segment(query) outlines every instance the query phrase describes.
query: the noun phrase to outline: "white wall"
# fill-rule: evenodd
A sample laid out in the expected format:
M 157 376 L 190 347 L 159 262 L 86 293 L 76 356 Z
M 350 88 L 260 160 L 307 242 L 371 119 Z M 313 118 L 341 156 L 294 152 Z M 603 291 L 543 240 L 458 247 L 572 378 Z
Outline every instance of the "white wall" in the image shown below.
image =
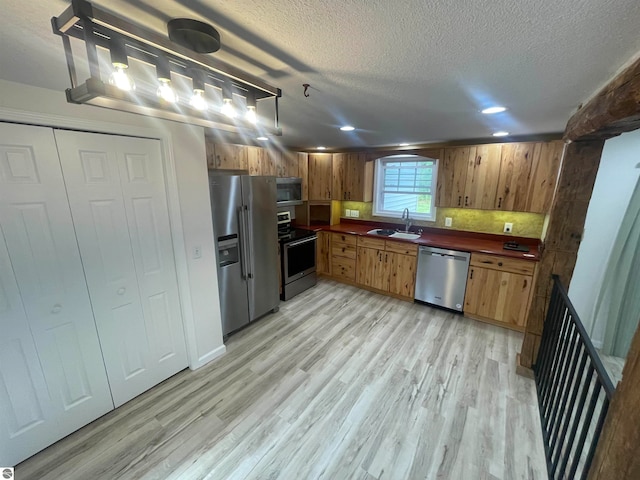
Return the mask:
M 600 348 L 604 339 L 605 325 L 600 323 L 594 325 L 594 309 L 602 284 L 611 250 L 632 194 L 640 176 L 640 129 L 606 141 L 586 218 L 584 235 L 579 250 L 576 264 L 569 290 L 569 296 L 592 339 L 596 347 Z
M 175 191 L 171 192 L 171 183 L 177 184 L 177 194 L 182 224 L 183 238 L 174 238 L 174 242 L 183 254 L 176 256 L 185 324 L 185 330 L 191 368 L 196 368 L 224 353 L 221 317 L 218 292 L 216 262 L 209 195 L 204 134 L 203 128 L 84 105 L 67 104 L 64 92 L 45 89 L 0 80 L 0 120 L 6 120 L 53 126 L 73 126 L 90 131 L 104 132 L 161 138 L 175 166 L 175 180 L 168 171 L 169 197 L 175 197 Z M 202 257 L 194 260 L 192 253 L 195 246 L 201 247 Z

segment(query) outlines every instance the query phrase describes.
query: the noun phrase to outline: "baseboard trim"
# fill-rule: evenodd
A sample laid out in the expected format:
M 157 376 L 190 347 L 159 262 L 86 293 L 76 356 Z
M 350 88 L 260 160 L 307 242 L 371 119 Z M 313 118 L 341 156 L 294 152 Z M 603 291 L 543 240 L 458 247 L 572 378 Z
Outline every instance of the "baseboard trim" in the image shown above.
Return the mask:
M 520 376 L 527 377 L 525 378 L 535 379 L 534 371 L 530 368 L 522 366 L 520 353 L 519 352 L 516 356 L 516 373 Z
M 222 356 L 226 353 L 226 345 L 222 345 L 217 348 L 203 356 L 199 358 L 197 362 L 188 366 L 192 370 L 196 370 L 200 368 L 214 360 Z

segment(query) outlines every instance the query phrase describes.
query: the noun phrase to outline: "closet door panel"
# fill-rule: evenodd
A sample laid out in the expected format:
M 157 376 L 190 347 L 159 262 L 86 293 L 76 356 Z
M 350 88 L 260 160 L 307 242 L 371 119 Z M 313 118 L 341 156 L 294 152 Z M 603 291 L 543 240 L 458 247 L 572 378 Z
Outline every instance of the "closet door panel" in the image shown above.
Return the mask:
M 159 382 L 187 366 L 186 348 L 182 323 L 170 223 L 169 220 L 161 149 L 158 141 L 143 139 L 120 138 L 118 154 L 123 193 L 142 303 L 147 324 L 153 338 L 151 344 L 153 361 L 159 365 L 158 370 Z
M 119 406 L 187 366 L 186 352 L 178 296 L 160 153 L 158 142 L 105 135 L 63 131 L 55 131 L 79 244 L 115 404 Z M 153 181 L 158 175 L 162 184 L 159 192 Z M 156 146 L 157 152 L 148 153 L 149 145 Z
M 52 129 L 0 123 L 0 227 L 2 234 L 2 248 L 6 255 L 4 263 L 11 265 L 3 269 L 3 292 L 7 299 L 13 283 L 20 293 L 11 303 L 11 310 L 0 312 L 0 330 L 12 333 L 10 338 L 3 335 L 2 340 L 12 343 L 6 351 L 13 351 L 15 360 L 3 360 L 5 389 L 12 382 L 12 393 L 5 395 L 0 415 L 14 415 L 14 426 L 25 425 L 17 435 L 14 430 L 9 443 L 27 457 L 49 443 L 51 438 L 61 438 L 113 408 L 96 330 L 70 214 Z M 36 438 L 25 452 L 20 449 L 21 436 L 33 431 Z M 16 330 L 17 297 L 23 307 L 22 330 Z M 28 369 L 31 375 L 18 377 L 9 373 Z M 23 378 L 25 383 L 22 387 L 14 386 L 17 378 Z M 46 395 L 40 387 L 43 377 L 46 384 Z M 25 422 L 31 415 L 33 419 L 27 429 Z

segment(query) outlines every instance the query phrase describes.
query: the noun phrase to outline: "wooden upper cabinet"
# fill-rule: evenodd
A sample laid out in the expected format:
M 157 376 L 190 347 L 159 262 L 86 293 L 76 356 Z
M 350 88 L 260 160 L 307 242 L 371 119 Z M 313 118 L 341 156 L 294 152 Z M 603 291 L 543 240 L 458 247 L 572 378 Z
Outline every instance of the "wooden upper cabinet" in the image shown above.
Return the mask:
M 436 196 L 436 207 L 452 207 L 456 208 L 464 206 L 465 187 L 468 168 L 471 160 L 475 158 L 476 147 L 472 146 L 464 146 L 466 147 L 446 148 L 438 166 L 438 180 Z
M 332 154 L 309 154 L 308 159 L 309 197 L 309 201 L 324 201 L 331 200 L 332 185 L 333 181 L 332 174 Z
M 332 199 L 337 200 L 346 200 L 345 182 L 346 178 L 346 174 L 345 170 L 347 166 L 347 154 L 342 153 L 332 154 Z
M 333 168 L 332 197 L 334 200 L 368 202 L 372 201 L 373 195 L 373 170 L 374 162 L 369 160 L 367 154 L 333 154 Z
M 546 213 L 550 210 L 556 185 L 557 178 L 564 149 L 564 145 L 563 141 L 552 141 L 538 144 L 539 154 L 534 155 L 533 161 L 531 165 L 526 204 L 526 211 L 537 213 Z
M 299 152 L 297 155 L 298 165 L 298 175 L 302 180 L 302 200 L 306 202 L 309 198 L 308 195 L 309 191 L 308 180 L 308 153 Z
M 347 158 L 347 164 L 345 169 L 346 177 L 344 184 L 344 189 L 346 194 L 347 200 L 364 202 L 368 202 L 372 201 L 373 195 L 373 172 L 374 162 L 367 160 L 367 154 L 349 154 Z
M 540 144 L 530 143 L 511 143 L 502 145 L 500 167 L 497 191 L 493 207 L 496 210 L 519 211 L 526 211 L 531 168 L 535 155 L 540 155 Z
M 211 168 L 229 170 L 248 170 L 248 147 L 241 145 L 214 143 L 214 155 Z
M 503 144 L 502 149 L 500 173 L 494 209 L 499 210 L 516 211 L 538 213 L 547 213 L 550 209 L 564 146 L 562 141 L 551 142 Z
M 469 158 L 467 173 L 465 184 L 464 207 L 478 209 L 493 209 L 495 202 L 499 177 L 502 144 L 488 144 L 475 146 L 475 155 Z

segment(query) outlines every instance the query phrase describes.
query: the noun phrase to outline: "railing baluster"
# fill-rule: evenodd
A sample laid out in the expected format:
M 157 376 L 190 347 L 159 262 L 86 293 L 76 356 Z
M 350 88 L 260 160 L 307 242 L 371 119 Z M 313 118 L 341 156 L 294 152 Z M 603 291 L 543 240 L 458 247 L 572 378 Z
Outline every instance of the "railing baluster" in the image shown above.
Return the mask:
M 558 431 L 560 427 L 561 420 L 566 413 L 565 409 L 568 396 L 574 381 L 574 375 L 578 354 L 579 334 L 576 328 L 571 328 L 570 352 L 567 358 L 564 375 L 562 379 L 562 392 L 558 397 L 555 410 L 552 414 L 551 431 L 551 439 L 550 450 L 553 451 L 557 438 Z
M 588 432 L 591 426 L 591 422 L 584 421 L 581 432 L 574 457 L 572 466 L 569 473 L 569 478 L 574 478 L 582 455 L 581 455 Z M 593 385 L 593 389 L 585 419 L 592 419 L 596 405 L 601 389 L 601 385 L 597 377 Z
M 582 392 L 580 395 L 580 399 L 574 416 L 570 433 L 568 439 L 565 444 L 565 450 L 559 473 L 559 478 L 563 478 L 564 473 L 568 464 L 573 448 L 573 446 L 582 415 L 588 392 L 590 388 L 594 369 L 592 365 L 589 365 L 585 381 L 582 387 Z
M 553 275 L 554 285 L 542 335 L 538 358 L 534 370 L 543 438 L 549 477 L 554 479 L 577 478 L 586 479 L 614 390 L 613 386 L 599 358 L 558 277 Z

